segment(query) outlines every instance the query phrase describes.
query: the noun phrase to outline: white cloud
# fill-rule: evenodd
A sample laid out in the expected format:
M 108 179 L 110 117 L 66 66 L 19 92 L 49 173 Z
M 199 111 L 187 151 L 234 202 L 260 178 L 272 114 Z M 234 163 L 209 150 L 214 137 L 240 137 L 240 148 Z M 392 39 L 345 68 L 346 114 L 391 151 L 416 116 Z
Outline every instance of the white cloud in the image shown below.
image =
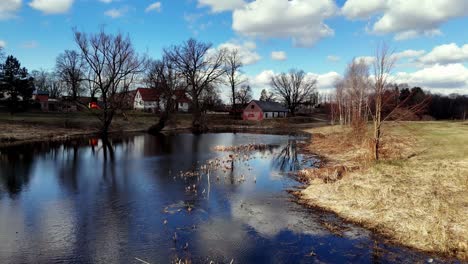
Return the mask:
M 27 49 L 33 49 L 38 47 L 39 45 L 39 44 L 36 40 L 33 40 L 25 42 L 21 45 L 22 48 Z
M 271 58 L 274 60 L 280 61 L 284 61 L 287 60 L 287 54 L 283 51 L 273 51 L 271 54 Z
M 417 37 L 423 35 L 428 36 L 441 35 L 439 27 L 450 19 L 467 16 L 468 0 L 348 0 L 342 8 L 342 13 L 347 17 L 351 19 L 367 19 L 374 15 L 378 15 L 377 21 L 373 25 L 371 31 L 378 34 L 385 34 L 392 33 L 396 34 L 395 39 L 400 40 Z
M 127 7 L 122 7 L 120 8 L 113 8 L 106 11 L 105 12 L 104 14 L 112 18 L 118 18 L 124 16 L 129 10 L 129 8 Z
M 114 1 L 112 0 L 99 0 L 100 2 L 108 4 Z
M 459 47 L 456 43 L 447 44 L 434 47 L 432 51 L 425 55 L 421 57 L 418 61 L 425 64 L 442 64 L 459 63 L 463 63 L 468 61 L 468 44 Z
M 14 17 L 16 12 L 20 9 L 22 4 L 22 0 L 1 0 L 0 3 L 0 20 L 4 20 L 9 19 Z
M 233 30 L 244 35 L 265 38 L 292 38 L 294 45 L 304 47 L 311 46 L 324 37 L 328 37 L 334 35 L 334 31 L 323 21 L 328 18 L 332 17 L 336 14 L 337 8 L 333 0 L 296 0 L 292 1 L 282 0 L 257 0 L 248 3 L 241 8 L 234 10 L 233 15 Z
M 443 65 L 437 64 L 417 71 L 412 73 L 400 72 L 396 74 L 396 81 L 400 83 L 407 83 L 411 86 L 419 86 L 423 88 L 430 88 L 431 91 L 437 91 L 447 93 L 456 92 L 460 91 L 465 94 L 468 92 L 468 69 L 461 63 Z
M 212 12 L 216 13 L 221 12 L 232 10 L 243 7 L 246 3 L 242 0 L 198 0 L 198 7 L 206 7 L 204 6 L 210 7 Z
M 162 5 L 161 2 L 156 2 L 154 3 L 149 5 L 145 10 L 145 12 L 155 11 L 160 12 L 161 10 Z
M 240 43 L 233 41 L 229 42 L 227 42 L 219 45 L 217 48 L 218 50 L 220 49 L 233 50 L 238 50 L 238 53 L 240 57 L 241 61 L 244 65 L 249 65 L 257 63 L 261 58 L 261 57 L 256 51 L 256 46 L 255 42 L 248 41 L 243 43 Z
M 367 1 L 359 0 L 347 0 L 342 8 L 342 13 L 347 17 L 351 19 L 366 19 L 375 14 L 386 9 L 386 0 L 365 0 Z
M 7 44 L 4 40 L 0 40 L 0 48 L 4 48 L 8 45 Z
M 317 88 L 319 92 L 327 91 L 334 88 L 335 83 L 343 77 L 337 72 L 330 72 L 322 74 L 306 72 L 307 78 L 317 79 Z M 264 70 L 259 74 L 249 79 L 249 82 L 253 89 L 259 93 L 263 88 L 269 90 L 270 86 L 271 78 L 277 74 L 279 74 L 271 70 Z
M 395 53 L 394 52 L 393 57 L 398 60 L 406 58 L 413 58 L 418 57 L 424 54 L 426 52 L 423 50 L 413 50 L 409 49 L 411 50 L 407 50 L 400 52 Z
M 29 4 L 29 6 L 46 14 L 60 14 L 65 13 L 69 11 L 73 4 L 74 0 L 32 0 Z
M 327 60 L 331 62 L 338 62 L 341 58 L 338 56 L 333 55 L 329 55 L 328 57 L 327 55 Z
M 367 65 L 371 65 L 375 62 L 376 58 L 372 56 L 362 56 L 354 58 L 354 61 L 357 62 L 361 61 L 362 59 Z

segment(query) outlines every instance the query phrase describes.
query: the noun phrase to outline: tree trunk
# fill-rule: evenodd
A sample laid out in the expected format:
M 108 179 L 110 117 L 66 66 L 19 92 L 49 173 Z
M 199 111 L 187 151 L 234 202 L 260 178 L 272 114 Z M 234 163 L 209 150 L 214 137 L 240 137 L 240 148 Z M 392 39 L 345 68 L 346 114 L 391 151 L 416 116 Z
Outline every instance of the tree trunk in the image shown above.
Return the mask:
M 193 100 L 193 105 L 192 124 L 192 131 L 193 133 L 198 134 L 206 132 L 208 129 L 206 125 L 205 121 L 203 118 L 199 103 L 198 97 L 194 97 Z
M 235 87 L 233 84 L 231 88 L 232 92 L 232 106 L 233 114 L 235 115 L 237 114 L 236 110 L 237 112 L 236 106 L 235 91 Z

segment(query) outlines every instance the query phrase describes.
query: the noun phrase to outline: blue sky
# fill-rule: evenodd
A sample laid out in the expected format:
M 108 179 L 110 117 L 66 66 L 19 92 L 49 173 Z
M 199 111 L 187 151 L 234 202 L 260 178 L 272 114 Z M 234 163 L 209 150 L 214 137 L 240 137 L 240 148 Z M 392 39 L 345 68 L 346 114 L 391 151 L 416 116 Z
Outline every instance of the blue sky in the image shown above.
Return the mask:
M 372 56 L 377 44 L 383 41 L 395 49 L 400 59 L 394 73 L 396 81 L 422 86 L 432 91 L 445 93 L 456 92 L 468 93 L 468 34 L 466 30 L 468 23 L 468 0 L 293 0 L 144 0 L 0 0 L 0 46 L 4 47 L 6 53 L 14 55 L 29 69 L 53 69 L 57 55 L 67 49 L 75 49 L 72 33 L 73 26 L 81 31 L 96 32 L 103 26 L 110 32 L 118 31 L 129 34 L 139 52 L 158 58 L 163 47 L 179 43 L 191 37 L 207 42 L 213 43 L 214 47 L 225 46 L 238 48 L 242 50 L 248 65 L 244 67 L 244 74 L 249 77 L 256 94 L 263 88 L 268 86 L 267 79 L 273 74 L 293 68 L 300 68 L 319 80 L 319 90 L 329 91 L 336 79 L 343 75 L 346 65 L 355 57 Z

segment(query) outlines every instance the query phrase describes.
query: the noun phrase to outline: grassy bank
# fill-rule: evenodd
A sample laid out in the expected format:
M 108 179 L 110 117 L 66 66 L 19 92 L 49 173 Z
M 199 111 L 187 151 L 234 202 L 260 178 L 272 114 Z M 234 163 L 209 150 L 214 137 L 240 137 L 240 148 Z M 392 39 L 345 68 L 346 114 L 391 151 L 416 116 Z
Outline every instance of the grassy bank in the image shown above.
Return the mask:
M 46 113 L 38 112 L 36 113 L 20 113 L 12 115 L 8 113 L 0 113 L 0 146 L 23 143 L 33 141 L 44 141 L 57 139 L 61 139 L 74 136 L 97 133 L 100 126 L 99 120 L 93 114 L 84 112 L 72 113 Z M 289 132 L 296 130 L 326 125 L 323 115 L 317 114 L 311 117 L 297 117 L 265 120 L 260 122 L 254 121 L 244 121 L 226 114 L 206 114 L 206 120 L 209 128 L 214 132 L 235 131 L 251 131 L 270 132 L 279 130 Z M 124 115 L 118 115 L 114 118 L 111 129 L 112 132 L 145 131 L 158 120 L 157 116 L 153 114 L 134 111 L 128 112 Z M 163 130 L 168 131 L 189 130 L 191 126 L 191 122 L 192 118 L 191 114 L 176 114 Z
M 354 144 L 346 130 L 338 127 L 329 127 L 307 130 L 315 135 L 309 149 L 319 154 L 327 161 L 322 169 L 303 172 L 303 176 L 308 178 L 310 185 L 301 193 L 305 203 L 334 212 L 345 219 L 355 222 L 382 233 L 396 242 L 425 251 L 436 252 L 468 260 L 468 123 L 442 122 L 415 122 L 399 124 L 387 124 L 384 129 L 384 160 L 376 164 L 369 161 L 367 143 Z

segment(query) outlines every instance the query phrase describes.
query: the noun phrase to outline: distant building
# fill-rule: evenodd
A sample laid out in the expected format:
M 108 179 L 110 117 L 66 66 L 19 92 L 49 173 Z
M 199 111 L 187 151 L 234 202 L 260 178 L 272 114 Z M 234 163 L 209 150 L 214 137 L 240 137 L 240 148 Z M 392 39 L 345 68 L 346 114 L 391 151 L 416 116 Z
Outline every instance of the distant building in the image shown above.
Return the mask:
M 32 98 L 35 102 L 36 102 L 40 104 L 40 107 L 41 111 L 49 111 L 49 92 L 47 91 L 37 90 L 33 93 Z
M 185 91 L 183 90 L 176 90 L 175 93 L 177 105 L 176 106 L 176 110 L 180 112 L 188 112 L 191 101 L 187 96 Z
M 260 121 L 264 119 L 278 118 L 282 118 L 287 117 L 289 110 L 279 103 L 275 102 L 260 101 L 256 100 L 252 100 L 245 108 L 243 112 L 243 120 L 249 120 Z
M 138 88 L 135 93 L 133 104 L 133 109 L 142 111 L 155 112 L 164 111 L 165 107 L 165 102 L 161 96 L 161 92 L 159 89 L 145 88 Z M 183 90 L 177 90 L 174 95 L 176 102 L 176 110 L 182 112 L 188 112 L 191 101 Z
M 133 105 L 135 110 L 139 110 L 151 112 L 155 112 L 161 109 L 161 107 L 159 103 L 160 99 L 160 94 L 159 90 L 155 89 L 143 88 L 138 88 L 136 91 L 134 99 L 134 103 Z

